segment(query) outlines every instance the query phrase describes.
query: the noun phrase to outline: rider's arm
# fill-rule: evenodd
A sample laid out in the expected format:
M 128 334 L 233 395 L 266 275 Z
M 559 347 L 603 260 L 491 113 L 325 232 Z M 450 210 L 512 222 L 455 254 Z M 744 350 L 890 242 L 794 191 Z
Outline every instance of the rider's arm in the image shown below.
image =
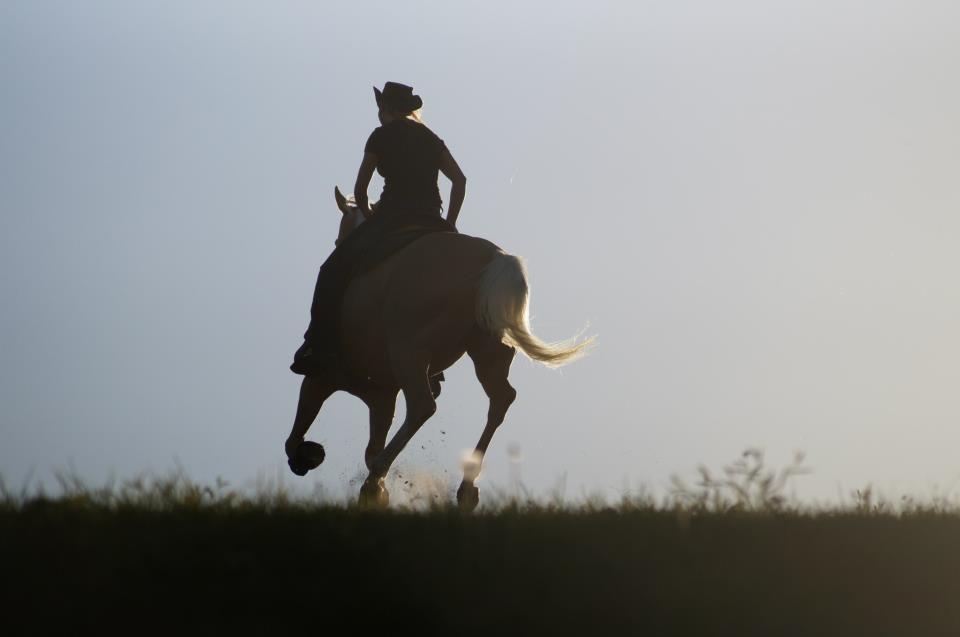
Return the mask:
M 378 158 L 376 154 L 369 152 L 365 152 L 363 158 L 358 174 L 354 189 L 354 196 L 356 204 L 366 218 L 371 214 L 368 201 L 367 194 L 368 187 L 377 164 Z
M 458 165 L 450 153 L 448 149 L 444 148 L 440 158 L 440 163 L 439 167 L 441 171 L 452 183 L 450 193 L 447 220 L 455 226 L 465 195 L 466 178 Z

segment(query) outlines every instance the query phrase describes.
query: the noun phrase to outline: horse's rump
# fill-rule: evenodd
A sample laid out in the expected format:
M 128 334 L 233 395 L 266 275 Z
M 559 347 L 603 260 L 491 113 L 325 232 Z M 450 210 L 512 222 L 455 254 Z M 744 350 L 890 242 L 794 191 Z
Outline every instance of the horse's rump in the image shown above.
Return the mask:
M 470 332 L 478 329 L 475 316 L 477 286 L 486 265 L 502 251 L 489 241 L 456 233 L 434 232 L 418 238 L 352 280 L 344 296 L 341 317 L 342 348 L 349 365 L 355 372 L 371 376 L 389 374 L 388 354 L 392 346 L 425 346 L 436 353 L 433 369 L 438 371 L 455 361 L 463 352 L 463 344 Z

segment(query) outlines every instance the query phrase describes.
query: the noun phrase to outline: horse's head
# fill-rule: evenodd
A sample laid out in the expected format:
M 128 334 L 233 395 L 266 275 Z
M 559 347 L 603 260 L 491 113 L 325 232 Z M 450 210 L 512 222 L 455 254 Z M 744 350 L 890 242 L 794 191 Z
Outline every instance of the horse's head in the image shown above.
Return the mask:
M 353 196 L 346 197 L 340 192 L 338 187 L 335 187 L 335 199 L 338 207 L 342 214 L 338 236 L 335 243 L 337 245 L 342 241 L 354 230 L 367 219 L 365 215 L 355 203 Z M 372 204 L 372 209 L 375 209 L 376 204 Z

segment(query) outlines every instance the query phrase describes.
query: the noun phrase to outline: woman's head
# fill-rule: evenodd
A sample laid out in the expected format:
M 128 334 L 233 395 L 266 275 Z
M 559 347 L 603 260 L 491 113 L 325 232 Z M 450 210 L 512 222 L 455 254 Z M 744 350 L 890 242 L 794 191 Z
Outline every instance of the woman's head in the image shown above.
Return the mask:
M 393 82 L 387 82 L 382 91 L 374 87 L 375 97 L 379 110 L 378 116 L 382 124 L 404 117 L 420 122 L 420 110 L 423 103 L 419 95 L 414 95 L 412 87 Z

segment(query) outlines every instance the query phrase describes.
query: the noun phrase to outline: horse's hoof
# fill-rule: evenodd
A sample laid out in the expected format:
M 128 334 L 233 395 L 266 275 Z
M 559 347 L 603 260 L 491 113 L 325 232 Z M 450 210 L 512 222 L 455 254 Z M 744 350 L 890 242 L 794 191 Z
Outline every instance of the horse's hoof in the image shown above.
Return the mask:
M 457 499 L 460 509 L 465 512 L 471 512 L 479 505 L 479 491 L 477 487 L 473 485 L 469 485 L 462 483 L 458 489 L 457 494 Z
M 381 480 L 376 482 L 365 482 L 361 488 L 358 503 L 361 507 L 382 508 L 386 508 L 389 504 L 389 492 L 385 489 Z
M 325 449 L 321 444 L 310 441 L 304 441 L 298 446 L 296 454 L 303 459 L 304 463 L 313 469 L 319 466 L 325 459 Z
M 293 456 L 288 459 L 288 464 L 293 473 L 299 476 L 304 476 L 309 471 L 318 467 L 325 460 L 325 450 L 321 444 L 309 441 L 303 441 L 296 449 Z

